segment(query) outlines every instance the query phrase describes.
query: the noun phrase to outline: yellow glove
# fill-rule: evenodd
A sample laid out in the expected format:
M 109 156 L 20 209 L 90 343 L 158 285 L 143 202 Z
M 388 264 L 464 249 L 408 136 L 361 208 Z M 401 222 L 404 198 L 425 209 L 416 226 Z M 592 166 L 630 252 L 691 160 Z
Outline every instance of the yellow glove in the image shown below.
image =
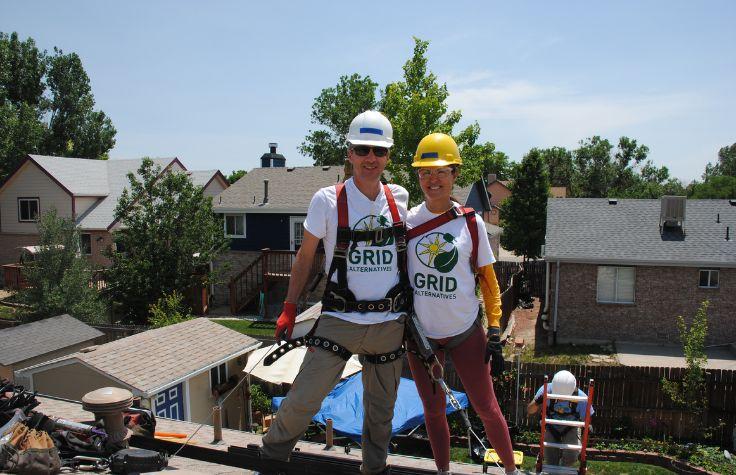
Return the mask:
M 488 327 L 500 327 L 500 322 L 502 314 L 501 303 L 501 294 L 494 270 L 492 265 L 487 265 L 478 269 L 478 274 L 480 282 L 480 288 L 484 303 Z

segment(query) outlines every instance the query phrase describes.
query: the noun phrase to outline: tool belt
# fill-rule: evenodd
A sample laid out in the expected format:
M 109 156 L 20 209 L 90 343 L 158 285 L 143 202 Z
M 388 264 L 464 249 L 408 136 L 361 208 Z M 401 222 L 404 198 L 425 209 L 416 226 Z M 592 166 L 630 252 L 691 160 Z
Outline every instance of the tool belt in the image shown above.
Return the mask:
M 338 215 L 338 225 L 335 248 L 327 277 L 327 282 L 322 300 L 322 310 L 344 313 L 356 312 L 360 313 L 375 312 L 408 312 L 411 306 L 412 291 L 408 279 L 406 260 L 407 230 L 401 218 L 393 196 L 388 185 L 383 185 L 384 191 L 393 222 L 391 227 L 384 227 L 367 230 L 352 230 L 349 225 L 347 194 L 343 183 L 337 183 L 336 188 Z M 392 237 L 396 248 L 399 283 L 390 289 L 384 298 L 376 300 L 357 300 L 354 293 L 349 288 L 347 276 L 347 259 L 349 251 L 355 248 L 358 242 L 382 243 L 386 242 Z M 337 274 L 337 282 L 332 282 L 332 276 Z

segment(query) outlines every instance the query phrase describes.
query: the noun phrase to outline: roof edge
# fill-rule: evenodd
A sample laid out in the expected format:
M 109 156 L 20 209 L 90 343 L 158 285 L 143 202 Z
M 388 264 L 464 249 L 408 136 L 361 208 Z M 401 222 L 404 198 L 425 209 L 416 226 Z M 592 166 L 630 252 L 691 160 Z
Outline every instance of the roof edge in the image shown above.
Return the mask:
M 736 268 L 736 262 L 717 262 L 695 261 L 667 261 L 645 260 L 619 259 L 585 259 L 549 256 L 544 256 L 544 260 L 552 263 L 556 262 L 565 263 L 588 264 L 597 264 L 601 265 L 608 264 L 614 264 L 636 266 L 673 267 L 709 267 L 732 268 Z

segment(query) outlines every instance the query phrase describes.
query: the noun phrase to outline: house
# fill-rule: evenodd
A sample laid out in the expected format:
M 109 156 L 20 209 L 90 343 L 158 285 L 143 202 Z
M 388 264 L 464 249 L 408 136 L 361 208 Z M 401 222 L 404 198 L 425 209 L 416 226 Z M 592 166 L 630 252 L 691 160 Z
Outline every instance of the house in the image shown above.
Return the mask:
M 103 252 L 113 244 L 112 234 L 120 225 L 114 218 L 114 211 L 121 194 L 129 184 L 127 173 L 135 173 L 142 163 L 142 159 L 126 160 L 97 160 L 29 155 L 0 187 L 0 264 L 17 262 L 20 247 L 38 244 L 38 234 L 37 219 L 43 213 L 55 207 L 60 217 L 73 218 L 81 232 L 81 251 L 88 256 L 94 268 L 110 264 Z M 228 187 L 227 179 L 217 170 L 190 171 L 176 158 L 152 159 L 163 171 L 175 171 L 187 173 L 195 184 L 203 186 L 205 195 L 214 197 Z
M 261 259 L 264 249 L 280 251 L 296 251 L 301 244 L 304 229 L 303 225 L 311 199 L 317 190 L 345 180 L 347 170 L 342 166 L 320 166 L 286 167 L 284 157 L 276 152 L 276 144 L 270 143 L 270 151 L 261 157 L 262 167 L 253 169 L 218 196 L 213 205 L 215 212 L 223 215 L 224 234 L 231 240 L 231 250 L 216 260 L 215 268 L 222 272 L 225 281 L 238 277 L 243 271 Z M 484 185 L 480 181 L 470 186 L 457 189 L 455 195 L 459 201 L 478 210 L 483 216 L 487 216 L 491 208 Z M 231 311 L 236 312 L 242 305 L 232 302 L 230 286 L 219 284 L 214 286 L 214 300 L 219 304 L 231 303 Z M 283 269 L 278 273 L 287 278 L 291 263 L 291 255 L 281 258 L 277 264 Z M 491 241 L 496 243 L 494 250 L 497 256 L 500 228 L 495 226 L 489 230 Z M 250 289 L 246 293 L 252 296 L 255 289 Z M 279 301 L 278 296 L 274 296 L 273 301 Z
M 197 318 L 185 322 L 143 332 L 105 344 L 82 349 L 75 353 L 27 368 L 17 373 L 17 380 L 32 391 L 78 401 L 86 393 L 99 388 L 111 386 L 125 388 L 141 399 L 141 405 L 152 409 L 157 416 L 200 423 L 208 423 L 211 409 L 218 402 L 212 391 L 217 390 L 221 394 L 237 383 L 250 353 L 262 344 L 256 340 L 204 318 Z M 223 409 L 223 425 L 232 428 L 241 428 L 245 424 L 243 392 L 238 391 L 225 402 Z
M 105 338 L 103 333 L 67 314 L 66 314 L 0 330 L 0 340 L 4 342 L 0 347 L 0 378 L 13 381 L 15 371 L 76 352 L 83 348 L 88 347 Z
M 549 280 L 547 325 L 556 341 L 636 341 L 656 343 L 678 342 L 677 316 L 692 318 L 703 300 L 710 301 L 708 345 L 736 342 L 736 235 L 736 200 L 687 200 L 683 197 L 664 197 L 660 200 L 634 199 L 548 199 L 544 257 L 547 262 Z
M 489 217 L 486 221 L 494 225 L 498 225 L 500 218 L 500 203 L 511 195 L 509 180 L 498 180 L 496 174 L 488 174 L 486 181 L 486 187 L 490 202 L 491 208 L 489 213 Z

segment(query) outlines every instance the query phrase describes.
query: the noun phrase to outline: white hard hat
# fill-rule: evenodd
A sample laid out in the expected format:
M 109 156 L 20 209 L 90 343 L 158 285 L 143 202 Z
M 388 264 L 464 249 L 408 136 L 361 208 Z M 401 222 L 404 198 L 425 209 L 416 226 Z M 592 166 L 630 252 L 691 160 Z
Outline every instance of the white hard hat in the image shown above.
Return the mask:
M 392 127 L 389 121 L 382 113 L 373 110 L 369 110 L 360 114 L 354 118 L 350 125 L 347 137 L 347 142 L 352 145 L 362 145 L 379 146 L 389 148 L 393 145 L 393 132 Z
M 575 376 L 567 370 L 561 370 L 554 375 L 551 385 L 550 392 L 554 394 L 567 395 L 573 395 L 577 387 L 577 384 Z

